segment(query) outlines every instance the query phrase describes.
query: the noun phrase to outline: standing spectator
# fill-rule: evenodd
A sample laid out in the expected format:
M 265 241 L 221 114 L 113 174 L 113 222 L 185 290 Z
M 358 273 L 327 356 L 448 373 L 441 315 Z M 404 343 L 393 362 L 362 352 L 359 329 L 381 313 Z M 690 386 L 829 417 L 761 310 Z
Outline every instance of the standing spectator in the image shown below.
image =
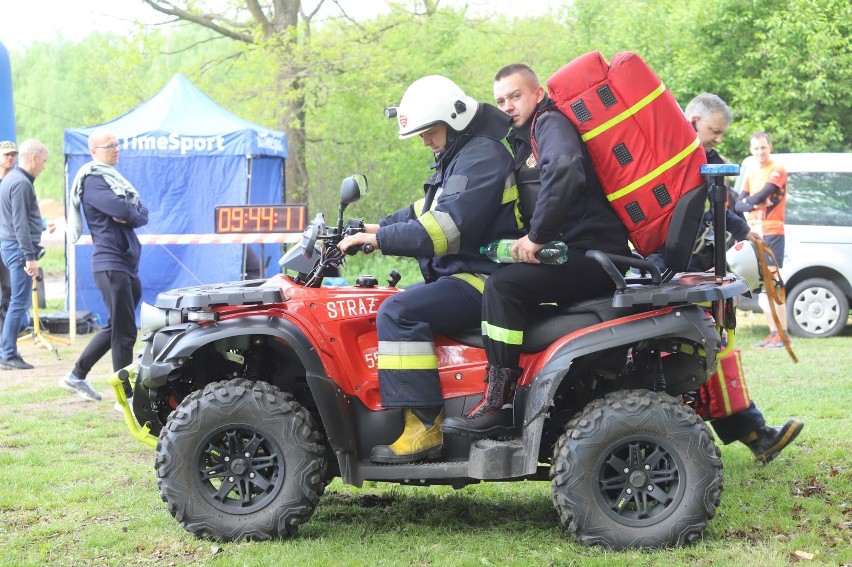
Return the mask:
M 10 304 L 4 321 L 0 343 L 0 369 L 32 369 L 32 365 L 25 362 L 17 351 L 17 340 L 23 321 L 32 302 L 32 278 L 38 274 L 38 260 L 44 254 L 40 242 L 43 226 L 33 182 L 43 170 L 49 154 L 45 145 L 36 140 L 26 140 L 20 145 L 19 164 L 6 175 L 0 185 L 0 255 L 9 272 L 11 288 Z
M 748 212 L 749 216 L 748 221 L 753 230 L 761 234 L 765 243 L 773 251 L 777 265 L 768 254 L 766 260 L 770 271 L 774 277 L 783 265 L 785 242 L 784 232 L 785 212 L 787 193 L 787 175 L 784 167 L 772 161 L 771 156 L 772 146 L 768 132 L 755 132 L 750 139 L 750 150 L 756 161 L 756 165 L 744 181 L 736 206 L 737 212 Z M 754 346 L 760 348 L 785 348 L 784 344 L 771 312 L 766 312 L 770 334 Z M 786 310 L 783 306 L 776 311 L 780 325 L 780 331 L 788 335 Z
M 93 241 L 92 272 L 109 314 L 109 321 L 92 339 L 76 362 L 73 370 L 59 381 L 60 386 L 89 400 L 101 400 L 101 395 L 92 388 L 86 377 L 94 365 L 111 349 L 113 370 L 117 371 L 133 362 L 133 349 L 137 335 L 135 310 L 141 298 L 141 282 L 137 273 L 142 248 L 134 230 L 148 223 L 148 209 L 140 202 L 138 190 L 113 167 L 119 160 L 119 144 L 116 134 L 99 127 L 90 133 L 88 143 L 93 159 L 78 170 L 71 187 L 71 204 L 69 236 L 73 242 L 79 238 L 81 230 L 79 211 L 81 204 Z
M 0 262 L 0 329 L 2 329 L 10 301 L 11 297 L 11 288 L 9 270 L 1 260 Z M 10 141 L 2 141 L 0 144 L 0 182 L 14 166 L 18 155 L 16 144 Z

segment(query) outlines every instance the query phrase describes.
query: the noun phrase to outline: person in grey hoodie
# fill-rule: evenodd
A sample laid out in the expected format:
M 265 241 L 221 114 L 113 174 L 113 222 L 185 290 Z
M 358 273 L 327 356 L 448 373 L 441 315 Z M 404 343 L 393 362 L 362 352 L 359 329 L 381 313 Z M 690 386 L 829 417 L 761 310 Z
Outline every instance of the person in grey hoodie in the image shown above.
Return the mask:
M 92 388 L 87 378 L 88 373 L 98 360 L 111 350 L 113 371 L 117 371 L 133 362 L 133 349 L 137 335 L 135 310 L 141 300 L 142 288 L 138 273 L 142 247 L 134 230 L 148 223 L 148 209 L 140 202 L 138 190 L 113 167 L 118 163 L 120 150 L 117 136 L 110 130 L 97 128 L 90 133 L 88 143 L 93 159 L 78 170 L 71 187 L 71 207 L 69 223 L 69 237 L 75 242 L 81 231 L 78 211 L 82 208 L 93 241 L 92 272 L 109 314 L 109 321 L 91 340 L 76 362 L 73 370 L 59 381 L 59 386 L 89 400 L 100 401 L 101 395 Z
M 19 147 L 18 165 L 7 174 L 0 183 L 0 257 L 9 270 L 12 293 L 0 340 L 0 369 L 32 369 L 32 365 L 23 360 L 17 350 L 17 340 L 23 321 L 32 302 L 32 278 L 38 274 L 38 260 L 44 252 L 40 244 L 43 225 L 34 187 L 34 180 L 44 169 L 49 153 L 46 146 L 37 140 L 26 140 Z

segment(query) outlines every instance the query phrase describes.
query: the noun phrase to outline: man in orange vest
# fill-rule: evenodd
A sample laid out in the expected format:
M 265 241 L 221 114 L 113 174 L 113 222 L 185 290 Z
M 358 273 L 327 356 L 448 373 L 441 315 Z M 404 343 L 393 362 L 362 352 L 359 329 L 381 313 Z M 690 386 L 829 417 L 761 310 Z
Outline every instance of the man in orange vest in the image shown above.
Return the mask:
M 787 176 L 785 168 L 771 159 L 772 146 L 769 136 L 766 132 L 755 132 L 750 139 L 750 152 L 757 162 L 757 166 L 744 180 L 741 193 L 736 204 L 736 211 L 741 212 L 748 212 L 748 222 L 752 229 L 763 237 L 765 244 L 771 248 L 777 263 L 769 256 L 766 260 L 773 277 L 783 265 L 785 240 L 784 233 L 785 208 L 787 196 Z M 766 338 L 753 346 L 760 348 L 785 348 L 782 339 L 771 312 L 766 314 L 770 333 Z M 780 308 L 777 312 L 781 332 L 788 335 L 786 308 Z

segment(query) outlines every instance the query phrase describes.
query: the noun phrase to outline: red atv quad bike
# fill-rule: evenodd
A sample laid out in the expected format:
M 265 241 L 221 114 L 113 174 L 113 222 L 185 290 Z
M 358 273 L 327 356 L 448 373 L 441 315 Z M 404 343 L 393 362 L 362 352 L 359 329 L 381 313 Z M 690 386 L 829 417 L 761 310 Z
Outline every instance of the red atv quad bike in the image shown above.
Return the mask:
M 483 439 L 446 435 L 442 460 L 396 465 L 370 463 L 371 447 L 393 442 L 403 430 L 402 410 L 381 408 L 377 373 L 376 313 L 384 300 L 397 292 L 398 273 L 384 287 L 372 276 L 360 276 L 354 286 L 322 287 L 323 276 L 336 272 L 346 257 L 336 247 L 346 233 L 363 229 L 361 220 L 343 221 L 343 210 L 362 195 L 367 180 L 358 174 L 343 181 L 337 223 L 327 227 L 320 213 L 305 231 L 301 244 L 284 254 L 280 265 L 299 274 L 179 289 L 159 294 L 155 305 L 143 308 L 144 351 L 139 361 L 110 378 L 133 435 L 156 447 L 156 474 L 160 494 L 178 523 L 194 535 L 221 540 L 263 539 L 290 537 L 313 513 L 327 484 L 336 477 L 351 485 L 380 481 L 416 485 L 447 484 L 457 488 L 484 481 L 549 480 L 557 515 L 579 541 L 618 549 L 685 545 L 699 537 L 716 511 L 723 487 L 721 454 L 709 429 L 690 406 L 691 393 L 714 372 L 725 329 L 734 327 L 732 298 L 747 291 L 744 281 L 717 268 L 716 274 L 663 274 L 648 260 L 587 252 L 604 265 L 617 284 L 616 294 L 564 308 L 543 304 L 525 332 L 523 367 L 514 402 L 515 438 Z M 446 416 L 459 416 L 478 403 L 483 393 L 486 360 L 478 328 L 464 334 L 435 337 Z M 669 231 L 669 265 L 686 266 L 709 190 L 704 186 L 680 198 Z M 718 188 L 726 169 L 709 169 Z M 133 386 L 132 413 L 123 386 Z M 715 302 L 715 318 L 707 314 L 706 302 Z

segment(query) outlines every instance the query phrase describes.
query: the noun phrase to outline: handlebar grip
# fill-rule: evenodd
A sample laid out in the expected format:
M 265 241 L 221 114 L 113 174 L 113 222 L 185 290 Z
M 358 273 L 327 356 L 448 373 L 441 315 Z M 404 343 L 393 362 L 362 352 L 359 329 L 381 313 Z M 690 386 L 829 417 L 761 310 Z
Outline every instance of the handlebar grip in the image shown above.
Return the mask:
M 350 256 L 355 254 L 360 251 L 366 254 L 372 253 L 375 249 L 374 245 L 367 243 L 357 246 L 352 246 L 346 249 L 345 253 Z

